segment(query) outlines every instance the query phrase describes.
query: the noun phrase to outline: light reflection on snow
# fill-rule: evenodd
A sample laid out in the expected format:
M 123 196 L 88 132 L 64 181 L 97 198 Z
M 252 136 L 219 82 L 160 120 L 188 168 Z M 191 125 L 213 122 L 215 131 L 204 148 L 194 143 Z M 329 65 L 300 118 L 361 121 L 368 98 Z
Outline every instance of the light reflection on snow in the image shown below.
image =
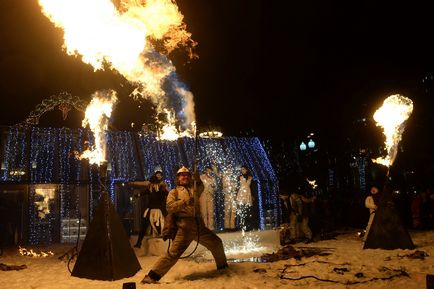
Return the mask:
M 226 241 L 224 241 L 224 247 L 226 255 L 230 256 L 232 255 L 252 253 L 259 253 L 267 251 L 269 248 L 260 245 L 260 237 L 253 232 L 247 232 L 242 231 L 240 236 Z

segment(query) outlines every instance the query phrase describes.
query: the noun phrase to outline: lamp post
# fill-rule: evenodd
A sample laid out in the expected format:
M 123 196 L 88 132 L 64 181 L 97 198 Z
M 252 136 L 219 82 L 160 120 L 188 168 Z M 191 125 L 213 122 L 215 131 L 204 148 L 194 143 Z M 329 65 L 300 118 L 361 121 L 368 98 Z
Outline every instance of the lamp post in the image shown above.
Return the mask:
M 299 146 L 300 154 L 300 166 L 302 170 L 306 173 L 306 172 L 311 170 L 313 161 L 315 160 L 312 159 L 314 154 L 317 150 L 317 146 L 315 141 L 313 139 L 314 133 L 310 133 L 307 137 L 303 138 Z
M 316 145 L 314 141 L 311 139 L 310 139 L 308 143 L 308 147 L 311 149 L 315 148 L 315 144 Z

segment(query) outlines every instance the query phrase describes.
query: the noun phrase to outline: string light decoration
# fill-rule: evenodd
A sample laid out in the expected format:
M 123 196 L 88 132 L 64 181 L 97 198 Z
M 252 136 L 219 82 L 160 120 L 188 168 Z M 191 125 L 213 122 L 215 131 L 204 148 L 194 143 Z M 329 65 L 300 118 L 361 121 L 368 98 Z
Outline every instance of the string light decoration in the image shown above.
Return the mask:
M 61 157 L 59 161 L 60 181 L 59 189 L 60 201 L 60 216 L 61 230 L 60 241 L 63 243 L 76 242 L 77 233 L 75 229 L 79 218 L 81 218 L 81 214 L 79 210 L 79 192 L 75 189 L 80 187 L 80 181 L 79 174 L 81 166 L 79 161 L 74 157 L 73 148 L 78 147 L 78 144 L 82 142 L 82 130 L 78 130 L 75 134 L 71 129 L 63 128 L 59 130 L 58 144 L 60 151 Z M 81 231 L 80 234 L 83 238 L 86 232 Z M 74 169 L 78 172 L 74 176 Z M 82 228 L 85 228 L 84 224 L 82 222 Z
M 25 120 L 17 124 L 17 126 L 24 127 L 28 127 L 33 126 L 39 124 L 39 120 L 42 115 L 49 111 L 53 110 L 57 107 L 62 112 L 62 116 L 65 121 L 69 111 L 73 108 L 77 109 L 76 110 L 84 112 L 86 108 L 87 103 L 82 100 L 77 96 L 73 96 L 69 93 L 63 92 L 57 95 L 53 95 L 46 99 L 45 99 L 39 104 L 36 107 L 29 115 Z
M 24 127 L 10 127 L 7 132 L 3 148 L 1 178 L 2 182 L 29 184 L 29 243 L 34 244 L 50 243 L 58 240 L 54 233 L 63 230 L 54 226 L 82 215 L 92 220 L 95 202 L 100 197 L 99 170 L 91 167 L 85 161 L 76 159 L 74 152 L 82 152 L 85 148 L 85 142 L 93 143 L 93 137 L 89 130 L 83 129 Z M 194 158 L 198 157 L 198 169 L 201 173 L 206 166 L 215 163 L 221 171 L 233 170 L 233 182 L 237 181 L 240 166 L 244 164 L 249 167 L 258 186 L 259 218 L 259 229 L 265 229 L 265 210 L 271 210 L 276 216 L 279 212 L 276 177 L 263 147 L 257 138 L 237 138 L 233 137 L 217 138 L 199 138 L 197 155 L 195 152 L 195 139 L 186 137 L 173 141 L 159 141 L 152 135 L 121 131 L 107 133 L 108 162 L 111 168 L 108 172 L 108 188 L 112 201 L 116 202 L 116 184 L 143 178 L 149 178 L 157 167 L 162 170 L 166 181 L 171 188 L 175 187 L 175 173 L 182 164 L 192 169 Z M 46 186 L 55 186 L 55 198 L 49 201 L 49 210 L 43 219 L 38 217 L 38 195 L 35 190 Z M 223 194 L 220 189 L 217 201 L 216 222 L 218 230 L 223 228 L 224 210 Z M 80 212 L 79 200 L 81 194 L 79 188 L 87 187 L 88 212 Z M 23 170 L 25 175 L 11 175 L 10 172 L 16 170 Z M 60 235 L 60 240 L 65 243 L 73 240 L 68 237 Z M 278 226 L 278 218 L 274 218 L 273 226 Z M 58 201 L 59 207 L 55 206 Z
M 17 127 L 11 127 L 8 131 L 6 143 L 4 147 L 3 155 L 4 159 L 2 161 L 1 180 L 5 182 L 22 182 L 28 180 L 28 171 L 26 159 L 27 149 L 26 142 L 27 144 L 27 133 L 25 129 L 24 130 Z
M 53 174 L 56 154 L 56 142 L 58 130 L 51 128 L 45 128 L 31 127 L 30 155 L 30 160 L 31 168 L 30 177 L 29 212 L 29 221 L 30 225 L 29 232 L 29 240 L 31 244 L 51 244 L 54 240 L 54 229 L 53 225 L 58 217 L 55 211 L 55 193 L 58 188 L 58 185 L 48 185 L 56 182 Z M 41 198 L 45 198 L 47 211 L 41 212 L 40 206 Z
M 367 171 L 368 159 L 366 156 L 362 156 L 358 158 L 357 163 L 359 179 L 359 184 L 360 190 L 364 195 L 367 191 L 366 184 L 366 175 Z
M 107 157 L 110 161 L 111 171 L 110 173 L 112 178 L 121 179 L 125 181 L 138 179 L 141 174 L 140 170 L 140 166 L 138 160 L 139 158 L 135 149 L 134 136 L 132 133 L 122 131 L 120 132 L 111 132 L 107 133 Z

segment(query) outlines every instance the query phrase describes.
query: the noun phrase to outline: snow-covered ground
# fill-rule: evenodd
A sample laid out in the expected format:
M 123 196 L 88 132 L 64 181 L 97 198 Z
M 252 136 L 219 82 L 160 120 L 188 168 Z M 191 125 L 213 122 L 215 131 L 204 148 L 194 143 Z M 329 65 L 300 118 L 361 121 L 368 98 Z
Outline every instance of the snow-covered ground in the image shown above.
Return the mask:
M 245 262 L 234 262 L 233 258 L 246 259 L 279 250 L 277 230 L 261 231 L 255 235 L 247 234 L 243 239 L 240 232 L 220 234 L 224 242 L 228 257 L 232 261 L 228 270 L 216 271 L 214 263 L 210 260 L 210 256 L 200 246 L 193 257 L 180 260 L 158 284 L 142 285 L 140 281 L 159 256 L 149 256 L 145 250 L 153 249 L 164 251 L 157 242 L 150 242 L 150 248 L 134 249 L 142 268 L 135 276 L 115 281 L 100 281 L 71 277 L 66 262 L 58 259 L 59 255 L 72 246 L 53 245 L 48 248 L 33 248 L 39 250 L 52 251 L 56 254 L 50 257 L 38 258 L 19 256 L 16 250 L 6 250 L 0 259 L 0 263 L 11 265 L 27 265 L 27 268 L 19 271 L 0 271 L 0 289 L 64 289 L 68 288 L 79 289 L 84 288 L 107 289 L 114 288 L 121 289 L 124 282 L 136 282 L 137 288 L 228 288 L 232 289 L 253 288 L 390 288 L 397 289 L 426 288 L 426 274 L 434 274 L 434 231 L 411 232 L 412 239 L 417 247 L 415 250 L 364 250 L 355 230 L 342 231 L 336 239 L 320 241 L 306 245 L 301 243 L 294 247 L 317 247 L 326 248 L 332 254 L 325 256 L 315 256 L 299 260 L 291 259 L 267 263 Z M 417 250 L 423 251 L 429 255 L 424 260 L 407 257 Z M 304 276 L 313 276 L 299 280 L 288 280 L 280 277 L 296 279 Z M 252 250 L 251 244 L 255 244 L 260 250 Z M 244 250 L 236 252 L 244 243 Z M 396 275 L 397 277 L 387 280 L 381 280 Z M 243 242 L 247 237 L 252 243 Z

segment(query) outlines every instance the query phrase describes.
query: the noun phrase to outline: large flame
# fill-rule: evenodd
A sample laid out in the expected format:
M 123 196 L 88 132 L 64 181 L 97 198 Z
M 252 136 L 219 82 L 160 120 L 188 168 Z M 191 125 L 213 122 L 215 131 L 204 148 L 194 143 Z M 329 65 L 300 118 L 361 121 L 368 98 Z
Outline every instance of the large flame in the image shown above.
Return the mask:
M 175 117 L 174 112 L 167 109 L 164 109 L 164 113 L 166 114 L 166 118 L 165 120 L 161 120 L 157 119 L 157 123 L 161 126 L 158 128 L 158 132 L 157 139 L 162 140 L 176 141 L 179 137 L 187 137 L 191 136 L 195 134 L 194 129 L 195 131 L 195 123 L 193 122 L 191 126 L 191 128 L 181 132 L 177 129 L 176 125 L 176 121 Z
M 105 161 L 106 151 L 106 146 L 105 131 L 107 130 L 109 121 L 113 107 L 117 100 L 116 93 L 112 90 L 107 91 L 98 91 L 93 94 L 93 98 L 86 109 L 85 118 L 82 123 L 82 127 L 86 127 L 88 125 L 93 133 L 95 141 L 93 148 L 86 149 L 80 157 L 80 160 L 84 158 L 89 159 L 89 164 L 97 164 L 98 166 Z
M 390 167 L 393 163 L 396 157 L 398 149 L 398 145 L 401 140 L 405 127 L 405 122 L 410 116 L 413 110 L 413 104 L 412 100 L 401 95 L 392 95 L 385 99 L 382 106 L 375 112 L 373 117 L 377 124 L 379 126 L 383 128 L 383 133 L 385 136 L 385 148 L 387 153 L 386 157 L 378 157 L 374 162 Z
M 180 46 L 188 49 L 190 57 L 195 57 L 192 50 L 197 43 L 191 39 L 191 33 L 186 31 L 186 26 L 183 22 L 183 16 L 180 12 L 174 0 L 119 0 L 117 7 L 109 0 L 39 0 L 42 11 L 56 26 L 62 28 L 64 32 L 64 47 L 69 55 L 76 55 L 81 56 L 82 61 L 93 66 L 95 70 L 103 69 L 107 66 L 118 71 L 129 81 L 137 87 L 131 95 L 136 98 L 148 98 L 156 107 L 158 114 L 175 103 L 179 103 L 183 106 L 177 110 L 190 115 L 182 119 L 184 128 L 189 127 L 195 119 L 194 111 L 188 108 L 194 107 L 192 97 L 183 91 L 182 84 L 174 78 L 175 68 L 170 60 L 165 56 Z M 158 51 L 152 43 L 158 44 Z

